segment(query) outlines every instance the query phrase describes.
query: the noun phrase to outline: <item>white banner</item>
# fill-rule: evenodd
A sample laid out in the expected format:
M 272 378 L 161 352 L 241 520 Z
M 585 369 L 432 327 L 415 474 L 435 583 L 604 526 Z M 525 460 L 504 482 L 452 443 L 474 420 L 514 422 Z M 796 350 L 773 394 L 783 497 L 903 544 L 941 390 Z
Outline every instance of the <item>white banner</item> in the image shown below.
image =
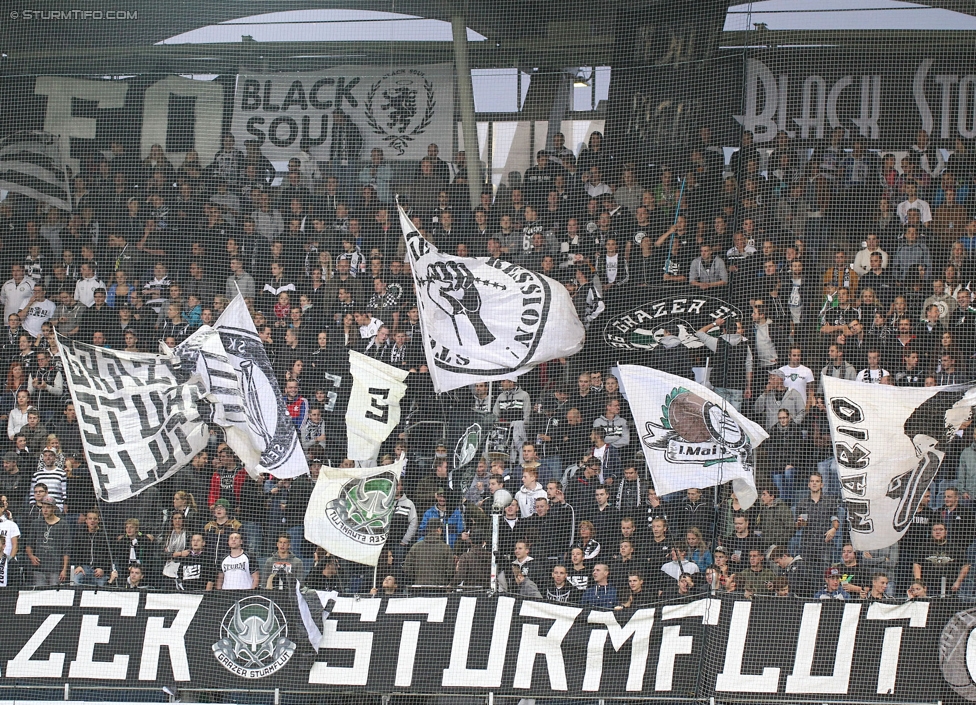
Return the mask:
M 976 390 L 946 387 L 896 387 L 866 384 L 822 376 L 822 381 L 832 441 L 855 550 L 878 550 L 895 544 L 907 531 L 923 495 L 937 473 L 945 454 L 945 445 L 970 416 Z
M 347 430 L 348 458 L 360 462 L 374 463 L 382 444 L 399 423 L 401 417 L 400 402 L 408 389 L 404 382 L 409 373 L 350 350 L 349 355 L 350 371 L 353 383 L 345 418 Z
M 738 413 L 728 402 L 709 389 L 690 380 L 645 367 L 632 365 L 620 365 L 618 369 L 621 390 L 630 405 L 641 442 L 641 447 L 653 478 L 656 490 L 661 496 L 686 489 L 709 487 L 730 481 L 741 505 L 748 510 L 757 498 L 754 471 L 754 451 L 768 436 L 762 427 Z
M 328 550 L 331 554 L 358 563 L 375 566 L 386 541 L 391 516 L 396 505 L 396 490 L 406 456 L 401 456 L 400 460 L 391 465 L 367 468 L 335 468 L 323 466 L 307 507 L 304 525 L 307 540 Z
M 454 132 L 454 71 L 450 64 L 403 66 L 393 70 L 378 66 L 340 66 L 313 73 L 241 74 L 237 79 L 232 130 L 238 140 L 255 139 L 260 142 L 263 154 L 272 160 L 286 160 L 298 154 L 303 141 L 309 144 L 309 153 L 319 161 L 329 160 L 334 133 L 334 111 L 340 109 L 346 114 L 363 142 L 358 158 L 368 163 L 371 147 L 383 148 L 388 158 L 420 159 L 427 155 L 427 145 L 433 142 L 440 145 L 443 158 L 448 158 Z
M 214 325 L 226 354 L 227 366 L 238 378 L 242 409 L 224 406 L 229 423 L 226 429 L 227 442 L 238 455 L 251 475 L 269 473 L 279 478 L 289 478 L 308 473 L 307 460 L 302 450 L 295 425 L 286 408 L 280 388 L 263 344 L 259 337 L 242 296 L 238 295 L 227 307 Z
M 582 348 L 585 332 L 568 291 L 561 283 L 515 264 L 491 258 L 460 258 L 442 254 L 415 230 L 402 208 L 398 208 L 413 274 L 427 361 L 435 391 L 440 393 L 481 381 L 513 379 L 546 361 L 573 355 Z
M 133 496 L 170 476 L 189 463 L 193 456 L 208 446 L 209 430 L 206 421 L 198 414 L 197 403 L 203 393 L 196 385 L 187 383 L 179 372 L 180 362 L 178 358 L 146 353 L 127 353 L 93 346 L 58 337 L 65 375 L 78 418 L 84 450 L 97 494 L 103 501 L 118 502 Z

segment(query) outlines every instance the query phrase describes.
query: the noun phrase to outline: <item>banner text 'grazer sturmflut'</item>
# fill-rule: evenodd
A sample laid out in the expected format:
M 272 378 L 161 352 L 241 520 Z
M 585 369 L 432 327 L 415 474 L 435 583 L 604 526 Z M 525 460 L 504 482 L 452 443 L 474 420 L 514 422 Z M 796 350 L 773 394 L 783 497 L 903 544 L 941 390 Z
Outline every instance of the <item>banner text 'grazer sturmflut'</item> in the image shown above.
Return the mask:
M 778 698 L 829 698 L 834 701 L 941 700 L 950 690 L 938 673 L 951 674 L 957 691 L 973 683 L 965 659 L 974 620 L 954 602 L 862 603 L 769 598 L 753 600 L 700 598 L 634 610 L 598 611 L 567 604 L 526 601 L 506 596 L 445 596 L 326 599 L 320 651 L 312 651 L 290 592 L 178 594 L 96 591 L 44 590 L 0 593 L 6 637 L 0 644 L 0 684 L 10 683 L 147 686 L 176 683 L 177 687 L 203 689 L 226 687 L 298 688 L 321 686 L 346 691 L 458 694 L 495 693 L 520 696 L 625 697 L 638 694 L 680 698 L 734 697 L 774 701 Z

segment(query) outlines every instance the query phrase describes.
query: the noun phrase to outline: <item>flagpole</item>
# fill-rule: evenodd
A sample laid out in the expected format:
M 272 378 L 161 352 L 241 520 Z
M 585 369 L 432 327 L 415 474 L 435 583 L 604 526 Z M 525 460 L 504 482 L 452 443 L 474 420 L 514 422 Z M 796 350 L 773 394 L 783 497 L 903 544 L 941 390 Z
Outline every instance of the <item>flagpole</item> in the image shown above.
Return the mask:
M 374 567 L 374 573 L 373 577 L 372 588 L 375 590 L 377 587 L 378 565 L 378 561 L 377 563 Z
M 678 202 L 676 208 L 674 221 L 672 226 L 676 226 L 680 213 L 686 181 L 686 178 L 682 178 L 681 189 L 680 188 Z M 670 270 L 671 254 L 675 233 L 673 232 L 670 239 L 666 259 L 664 271 L 666 273 Z

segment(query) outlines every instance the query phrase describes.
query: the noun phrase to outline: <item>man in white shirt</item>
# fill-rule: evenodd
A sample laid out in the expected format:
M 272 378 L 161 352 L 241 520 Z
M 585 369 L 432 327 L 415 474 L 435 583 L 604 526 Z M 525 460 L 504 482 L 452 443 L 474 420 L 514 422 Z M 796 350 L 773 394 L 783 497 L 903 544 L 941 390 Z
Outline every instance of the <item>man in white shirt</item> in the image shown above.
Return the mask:
M 925 227 L 929 227 L 932 220 L 931 208 L 928 202 L 917 197 L 917 188 L 915 184 L 908 183 L 905 187 L 906 193 L 906 200 L 898 204 L 896 211 L 901 223 L 904 225 L 908 223 L 908 211 L 913 209 L 919 211 L 920 221 Z
M 0 497 L 0 535 L 5 541 L 3 552 L 8 558 L 13 559 L 17 555 L 19 539 L 21 532 L 17 523 L 7 517 L 7 497 Z
M 25 276 L 24 266 L 20 264 L 14 264 L 11 268 L 12 279 L 6 281 L 0 289 L 0 301 L 3 305 L 3 320 L 8 320 L 11 314 L 16 314 L 23 309 L 32 296 L 34 281 Z
M 235 531 L 229 535 L 228 540 L 229 554 L 222 560 L 215 587 L 218 590 L 252 590 L 257 588 L 260 574 L 256 566 L 252 569 L 249 558 L 244 551 L 241 533 Z
M 876 252 L 880 254 L 882 259 L 882 269 L 888 268 L 889 257 L 888 253 L 881 248 L 879 239 L 877 235 L 872 233 L 867 235 L 866 242 L 866 247 L 860 250 L 856 255 L 853 262 L 852 269 L 860 276 L 862 276 L 871 270 L 870 258 L 872 254 Z
M 867 352 L 868 367 L 859 371 L 856 377 L 857 382 L 876 384 L 881 384 L 883 379 L 889 376 L 889 372 L 881 367 L 880 362 L 880 352 L 875 350 Z
M 783 373 L 784 379 L 784 385 L 789 389 L 796 389 L 802 396 L 805 404 L 809 405 L 807 393 L 807 385 L 813 383 L 815 379 L 811 369 L 801 364 L 802 356 L 802 350 L 798 347 L 793 347 L 790 351 L 788 364 L 778 369 Z
M 31 297 L 18 314 L 23 322 L 22 326 L 32 337 L 36 338 L 40 335 L 43 323 L 52 317 L 56 308 L 56 304 L 47 298 L 43 285 L 39 283 L 34 286 Z
M 90 264 L 83 263 L 80 268 L 82 278 L 76 283 L 74 295 L 74 299 L 90 309 L 94 304 L 94 291 L 97 289 L 104 289 L 105 286 L 103 282 L 97 279 Z

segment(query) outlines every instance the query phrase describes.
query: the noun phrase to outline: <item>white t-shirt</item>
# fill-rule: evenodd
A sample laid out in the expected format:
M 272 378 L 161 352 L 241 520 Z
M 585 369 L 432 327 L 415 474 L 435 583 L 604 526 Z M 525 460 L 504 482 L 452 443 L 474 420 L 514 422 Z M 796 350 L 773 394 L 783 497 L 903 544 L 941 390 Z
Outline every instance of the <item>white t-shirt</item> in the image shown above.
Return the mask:
M 34 281 L 25 276 L 18 285 L 13 279 L 7 280 L 0 289 L 0 301 L 3 305 L 3 320 L 5 326 L 11 314 L 18 313 L 29 301 L 33 293 Z
M 814 375 L 810 369 L 804 365 L 800 365 L 795 368 L 785 365 L 778 369 L 785 375 L 784 384 L 788 389 L 795 389 L 801 394 L 806 404 L 806 398 L 807 384 L 815 382 Z
M 38 337 L 41 333 L 41 328 L 42 324 L 53 316 L 56 307 L 55 303 L 46 298 L 43 302 L 37 302 L 32 305 L 28 311 L 27 315 L 21 326 L 33 337 Z
M 865 383 L 880 384 L 883 377 L 889 376 L 889 372 L 881 368 L 877 370 L 872 370 L 869 368 L 865 368 L 858 372 L 856 377 L 856 381 Z
M 0 516 L 0 536 L 5 536 L 6 540 L 4 551 L 5 555 L 10 556 L 13 550 L 12 539 L 21 536 L 21 532 L 18 526 L 14 521 L 10 520 L 3 516 Z
M 246 553 L 243 553 L 236 557 L 229 555 L 222 560 L 221 565 L 221 572 L 223 576 L 222 590 L 252 590 L 253 582 L 249 559 Z

